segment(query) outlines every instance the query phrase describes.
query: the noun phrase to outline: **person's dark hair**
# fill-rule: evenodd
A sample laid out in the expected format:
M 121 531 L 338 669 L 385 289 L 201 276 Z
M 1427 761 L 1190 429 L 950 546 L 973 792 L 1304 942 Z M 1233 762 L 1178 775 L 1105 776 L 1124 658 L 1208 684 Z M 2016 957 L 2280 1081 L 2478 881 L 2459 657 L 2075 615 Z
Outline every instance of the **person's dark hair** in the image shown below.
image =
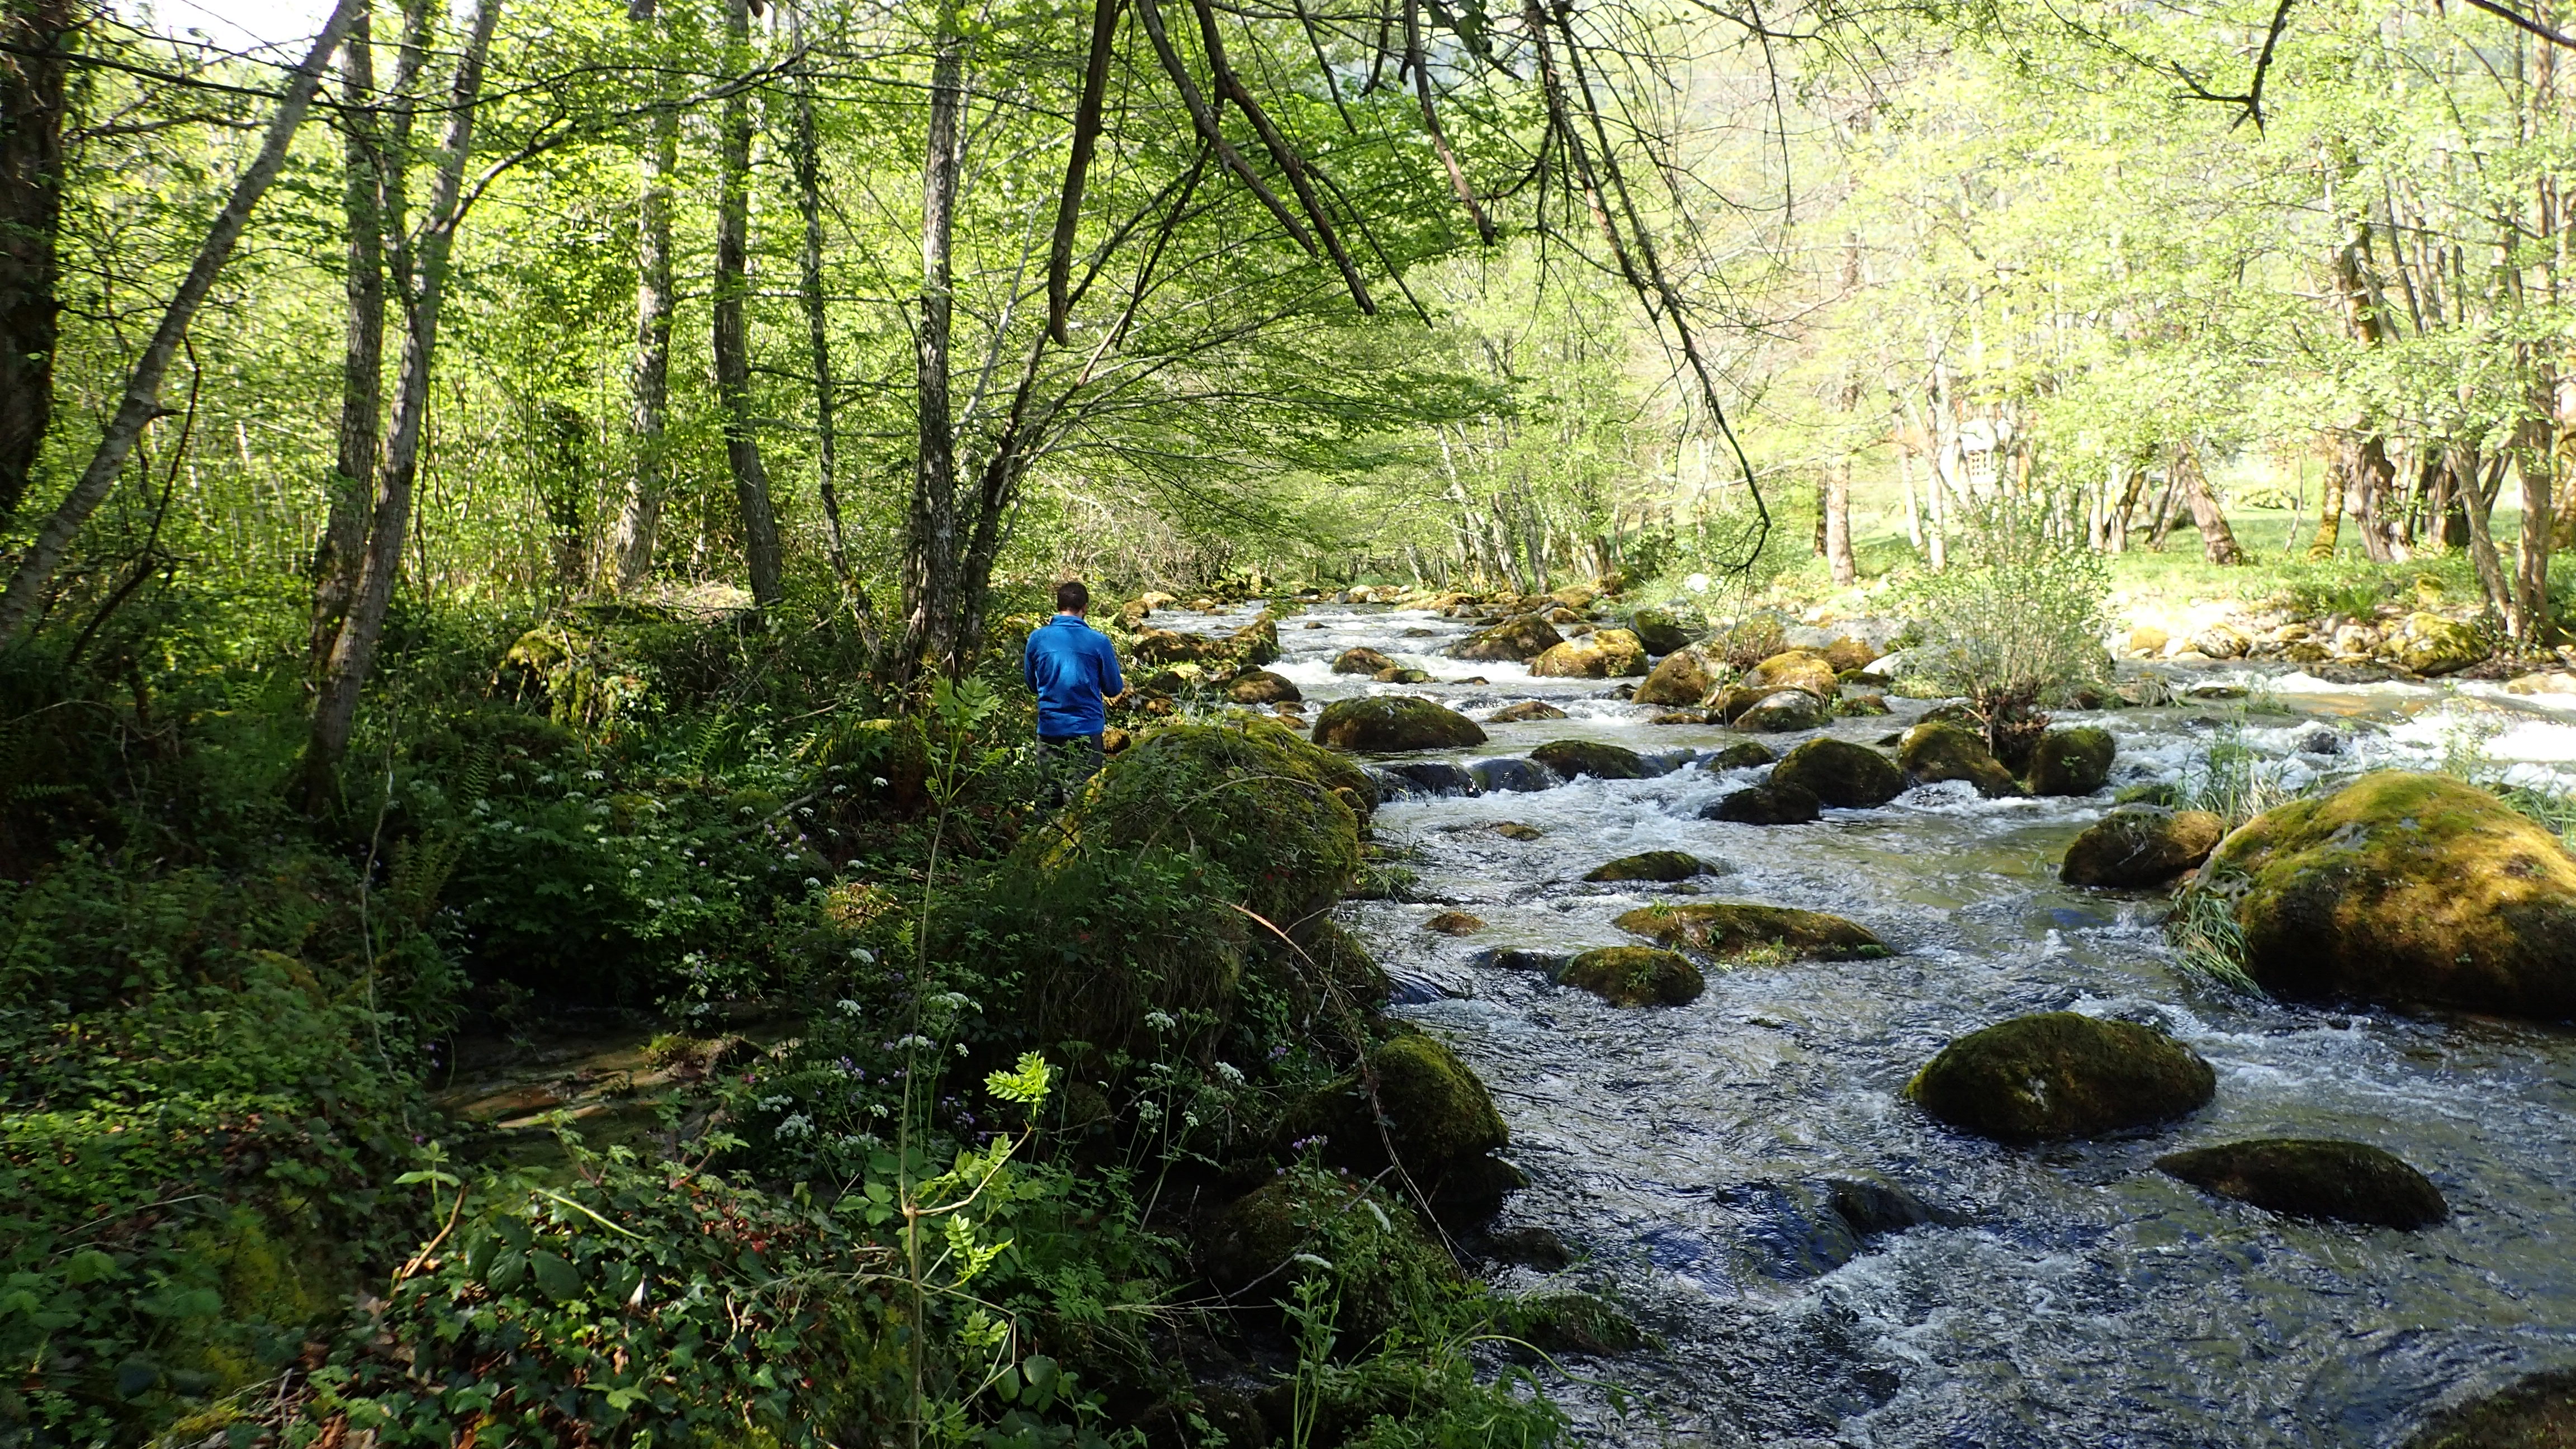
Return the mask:
M 1090 597 L 1087 587 L 1079 580 L 1068 580 L 1056 586 L 1055 597 L 1058 611 L 1079 615 L 1087 613 Z

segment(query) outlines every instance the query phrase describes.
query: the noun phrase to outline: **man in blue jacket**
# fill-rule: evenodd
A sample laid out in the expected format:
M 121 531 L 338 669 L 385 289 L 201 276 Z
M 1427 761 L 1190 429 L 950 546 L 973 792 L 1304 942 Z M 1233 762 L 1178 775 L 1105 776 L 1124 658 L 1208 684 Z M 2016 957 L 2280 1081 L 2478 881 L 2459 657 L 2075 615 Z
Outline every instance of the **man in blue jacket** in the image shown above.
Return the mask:
M 1037 732 L 1059 789 L 1087 780 L 1101 768 L 1106 699 L 1123 693 L 1124 685 L 1111 640 L 1083 622 L 1090 601 L 1086 585 L 1068 580 L 1056 588 L 1057 614 L 1029 635 L 1024 654 L 1024 679 L 1038 699 Z

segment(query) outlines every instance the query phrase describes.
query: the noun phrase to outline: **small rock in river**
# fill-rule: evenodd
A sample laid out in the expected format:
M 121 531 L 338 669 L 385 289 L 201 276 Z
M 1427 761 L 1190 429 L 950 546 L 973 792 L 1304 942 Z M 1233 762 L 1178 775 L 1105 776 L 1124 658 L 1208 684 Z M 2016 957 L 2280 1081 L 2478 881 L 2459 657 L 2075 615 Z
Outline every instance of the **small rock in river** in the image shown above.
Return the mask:
M 1795 747 L 1780 761 L 1769 779 L 1772 788 L 1793 787 L 1810 794 L 1823 804 L 1839 808 L 1870 808 L 1887 804 L 1903 791 L 1906 778 L 1895 762 L 1864 746 L 1833 738 L 1817 738 Z
M 1719 872 L 1708 863 L 1686 852 L 1660 849 L 1624 857 L 1603 864 L 1584 876 L 1584 881 L 1597 883 L 1639 881 L 1670 883 Z
M 1407 696 L 1376 696 L 1335 700 L 1325 706 L 1315 722 L 1314 737 L 1317 743 L 1357 751 L 1396 752 L 1433 748 L 1470 746 L 1485 742 L 1485 732 L 1472 720 L 1431 700 Z
M 1705 991 L 1705 979 L 1697 967 L 1679 953 L 1647 947 L 1616 946 L 1593 949 L 1574 956 L 1558 978 L 1559 984 L 1590 991 L 1617 1006 L 1640 1006 L 1658 1003 L 1679 1006 L 1695 1000 Z
M 1799 785 L 1776 781 L 1731 793 L 1701 810 L 1700 818 L 1714 821 L 1768 826 L 1815 822 L 1821 818 L 1821 805 L 1815 794 Z
M 1531 751 L 1532 760 L 1568 780 L 1584 776 L 1600 779 L 1642 779 L 1648 774 L 1638 753 L 1623 746 L 1586 740 L 1558 740 L 1546 743 Z
M 2224 821 L 2212 812 L 2176 811 L 2153 804 L 2119 807 L 2079 835 L 2066 851 L 2060 879 L 2070 885 L 2133 889 L 2160 886 L 2201 864 L 2224 835 Z
M 2448 1216 L 2448 1206 L 2438 1188 L 2419 1171 L 2388 1152 L 2365 1144 L 2331 1139 L 2261 1139 L 2170 1154 L 2157 1160 L 2157 1169 L 2222 1196 L 2285 1215 L 2411 1230 L 2439 1223 Z
M 1756 767 L 1773 763 L 1779 757 L 1770 747 L 1757 741 L 1745 740 L 1727 746 L 1700 762 L 1701 768 L 1709 770 L 1724 770 Z
M 1493 833 L 1512 840 L 1524 842 L 1541 838 L 1546 834 L 1542 829 L 1522 822 L 1512 821 L 1501 821 L 1493 824 L 1490 828 Z
M 1567 717 L 1565 711 L 1543 701 L 1528 700 L 1498 710 L 1486 717 L 1487 723 L 1509 723 L 1536 720 L 1562 719 Z
M 1436 915 L 1424 922 L 1425 929 L 1453 936 L 1463 936 L 1483 929 L 1486 923 L 1481 919 L 1465 912 L 1447 911 Z
M 2214 1093 L 2215 1070 L 2195 1052 L 2161 1031 L 2134 1023 L 2056 1012 L 2014 1018 L 1951 1041 L 1903 1090 L 1935 1118 L 1967 1131 L 2004 1141 L 2027 1141 L 2094 1136 L 2178 1118 L 2206 1104 Z
M 1466 768 L 1482 790 L 1489 792 L 1533 792 L 1546 790 L 1559 783 L 1555 775 L 1540 765 L 1529 760 L 1505 758 L 1475 762 Z

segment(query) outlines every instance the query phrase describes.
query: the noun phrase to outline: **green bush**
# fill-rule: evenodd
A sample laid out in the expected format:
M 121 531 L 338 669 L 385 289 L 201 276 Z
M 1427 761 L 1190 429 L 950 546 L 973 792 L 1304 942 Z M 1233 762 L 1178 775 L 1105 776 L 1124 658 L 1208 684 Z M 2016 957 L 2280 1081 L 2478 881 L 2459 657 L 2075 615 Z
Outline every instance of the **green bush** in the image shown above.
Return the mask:
M 1985 728 L 1990 749 L 2009 764 L 2021 759 L 2046 726 L 2043 704 L 2106 677 L 2111 661 L 2102 641 L 2108 629 L 2108 567 L 2100 556 L 2079 544 L 2048 537 L 2037 514 L 1989 507 L 1965 530 L 1947 569 L 1913 578 L 1901 596 L 1917 643 L 1907 652 L 1921 661 L 1918 671 L 1947 693 L 1964 697 Z

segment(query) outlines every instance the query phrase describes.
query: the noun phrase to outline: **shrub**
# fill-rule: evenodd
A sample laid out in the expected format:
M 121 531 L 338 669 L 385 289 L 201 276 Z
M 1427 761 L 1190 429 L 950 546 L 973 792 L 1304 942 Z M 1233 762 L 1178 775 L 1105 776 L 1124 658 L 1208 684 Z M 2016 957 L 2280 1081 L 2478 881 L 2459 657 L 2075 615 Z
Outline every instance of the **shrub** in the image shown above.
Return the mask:
M 1916 577 L 1904 595 L 1926 675 L 1947 692 L 1964 697 L 1984 728 L 1992 753 L 2010 765 L 2024 758 L 2046 727 L 2042 703 L 2106 677 L 2110 661 L 2102 642 L 2107 626 L 2108 571 L 2103 559 L 2079 543 L 2050 539 L 2035 516 L 1994 508 L 1963 534 L 1960 553 L 1945 570 Z

